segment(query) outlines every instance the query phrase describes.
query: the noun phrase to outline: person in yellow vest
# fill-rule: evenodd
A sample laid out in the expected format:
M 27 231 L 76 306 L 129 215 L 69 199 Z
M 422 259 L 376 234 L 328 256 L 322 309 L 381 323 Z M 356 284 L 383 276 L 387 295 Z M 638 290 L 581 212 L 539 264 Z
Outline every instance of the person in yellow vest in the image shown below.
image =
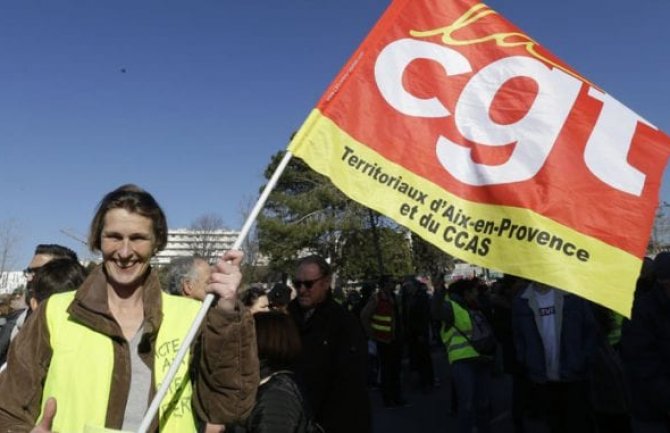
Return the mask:
M 475 349 L 474 344 L 483 340 L 484 334 L 488 334 L 487 339 L 495 345 L 491 329 L 485 316 L 481 313 L 478 303 L 478 293 L 479 279 L 462 279 L 449 284 L 448 295 L 442 290 L 437 290 L 432 308 L 433 317 L 442 322 L 441 336 L 446 348 L 451 370 L 452 381 L 457 401 L 457 433 L 471 433 L 476 425 L 478 433 L 490 433 L 490 387 L 493 364 L 492 351 L 495 347 L 484 349 L 478 347 L 481 352 Z
M 89 247 L 102 253 L 102 265 L 94 269 L 77 291 L 53 295 L 40 305 L 10 348 L 7 371 L 0 377 L 0 431 L 80 433 L 108 428 L 137 431 L 150 402 L 168 370 L 200 307 L 198 301 L 162 293 L 156 271 L 150 265 L 151 258 L 167 244 L 167 222 L 162 209 L 149 193 L 134 185 L 123 185 L 102 198 L 91 224 Z M 195 432 L 205 423 L 222 424 L 243 419 L 252 410 L 259 377 L 253 317 L 236 301 L 236 290 L 241 281 L 240 266 L 242 252 L 232 251 L 224 254 L 212 272 L 207 289 L 219 297 L 215 306 L 209 310 L 191 352 L 183 362 L 148 431 L 170 433 Z
M 399 307 L 394 292 L 394 281 L 386 276 L 381 279 L 379 292 L 372 296 L 361 312 L 361 322 L 369 338 L 376 342 L 380 365 L 381 389 L 384 406 L 390 408 L 408 406 L 402 395 L 401 384 L 402 351 L 403 345 Z

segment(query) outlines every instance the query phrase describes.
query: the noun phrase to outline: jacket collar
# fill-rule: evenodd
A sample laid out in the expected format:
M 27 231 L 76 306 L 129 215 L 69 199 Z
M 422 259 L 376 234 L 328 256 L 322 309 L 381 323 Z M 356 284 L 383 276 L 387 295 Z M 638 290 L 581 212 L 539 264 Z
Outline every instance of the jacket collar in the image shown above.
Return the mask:
M 103 266 L 100 265 L 93 269 L 87 278 L 77 291 L 68 311 L 72 316 L 83 324 L 97 331 L 112 337 L 122 337 L 123 335 L 119 326 L 110 311 L 107 296 L 107 281 Z M 162 304 L 160 283 L 156 272 L 151 267 L 143 286 L 144 333 L 155 333 L 159 329 L 162 319 Z
M 298 319 L 300 326 L 304 326 L 312 321 L 311 320 L 316 315 L 320 315 L 320 311 L 327 309 L 333 304 L 337 304 L 332 295 L 332 289 L 329 288 L 324 301 L 309 309 L 304 309 L 299 305 L 298 297 L 292 300 L 289 305 L 289 310 L 293 310 L 295 313 L 294 317 Z

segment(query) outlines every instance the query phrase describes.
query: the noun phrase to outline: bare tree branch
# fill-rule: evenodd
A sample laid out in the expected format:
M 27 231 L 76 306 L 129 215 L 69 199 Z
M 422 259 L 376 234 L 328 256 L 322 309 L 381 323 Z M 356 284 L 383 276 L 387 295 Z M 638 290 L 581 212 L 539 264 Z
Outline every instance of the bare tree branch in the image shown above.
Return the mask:
M 189 245 L 195 255 L 198 255 L 208 260 L 218 257 L 226 247 L 220 241 L 220 237 L 216 235 L 226 229 L 225 225 L 221 216 L 213 213 L 208 213 L 200 216 L 188 227 L 193 231 L 192 240 Z
M 12 219 L 0 221 L 0 274 L 11 269 L 15 264 L 15 258 L 16 248 L 18 247 L 19 239 L 19 233 L 17 220 Z

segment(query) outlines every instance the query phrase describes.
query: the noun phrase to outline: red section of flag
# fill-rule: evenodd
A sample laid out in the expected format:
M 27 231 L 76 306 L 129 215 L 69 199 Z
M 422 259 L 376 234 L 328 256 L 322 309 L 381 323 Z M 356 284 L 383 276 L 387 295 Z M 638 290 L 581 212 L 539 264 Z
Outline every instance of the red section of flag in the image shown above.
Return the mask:
M 412 31 L 426 32 L 447 27 L 468 16 L 476 2 L 462 1 L 413 0 L 395 1 L 319 102 L 318 108 L 346 132 L 385 157 L 460 197 L 477 202 L 526 208 L 640 257 L 644 254 L 657 203 L 661 176 L 670 150 L 670 138 L 639 121 L 626 157 L 628 164 L 644 175 L 644 186 L 639 194 L 621 191 L 599 178 L 585 160 L 585 147 L 603 110 L 603 102 L 588 92 L 600 91 L 500 16 L 483 7 L 484 16 L 449 33 L 452 40 L 471 42 L 495 35 L 508 35 L 503 38 L 461 45 L 444 42 L 445 33 L 417 36 Z M 540 169 L 529 179 L 498 184 L 472 185 L 457 179 L 440 162 L 436 154 L 436 144 L 439 137 L 445 137 L 453 142 L 471 149 L 473 162 L 494 166 L 505 163 L 515 150 L 516 142 L 493 146 L 468 140 L 456 124 L 455 116 L 466 85 L 486 67 L 497 61 L 515 56 L 530 58 L 582 81 L 568 115 Z M 419 99 L 436 98 L 452 115 L 432 118 L 403 113 L 386 100 L 374 75 L 380 52 L 394 42 L 405 39 L 417 41 L 426 46 L 442 46 L 459 53 L 467 59 L 471 71 L 451 76 L 438 61 L 427 58 L 416 59 L 407 65 L 398 84 L 407 93 Z M 493 98 L 488 116 L 496 124 L 509 125 L 522 120 L 538 97 L 539 84 L 529 77 L 517 77 L 504 82 Z

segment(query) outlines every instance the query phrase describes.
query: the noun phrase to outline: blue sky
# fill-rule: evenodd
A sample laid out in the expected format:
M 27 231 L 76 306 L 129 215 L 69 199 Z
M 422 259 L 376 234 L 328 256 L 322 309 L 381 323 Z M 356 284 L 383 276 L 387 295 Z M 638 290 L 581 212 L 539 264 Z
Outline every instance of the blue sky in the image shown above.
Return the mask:
M 388 5 L 389 0 L 187 1 L 116 1 L 112 2 L 58 1 L 12 1 L 0 3 L 0 224 L 12 220 L 20 242 L 14 252 L 14 268 L 25 267 L 36 243 L 62 243 L 88 258 L 85 248 L 59 231 L 65 229 L 84 236 L 95 206 L 103 194 L 122 184 L 134 182 L 152 192 L 165 209 L 171 227 L 185 227 L 203 213 L 219 213 L 229 227 L 240 228 L 243 209 L 255 200 L 271 155 L 284 148 L 291 133 L 298 128 L 329 83 Z M 668 24 L 670 4 L 667 0 L 531 0 L 491 0 L 487 3 L 592 81 L 666 132 L 670 131 L 670 65 Z M 667 170 L 660 199 L 670 201 Z

